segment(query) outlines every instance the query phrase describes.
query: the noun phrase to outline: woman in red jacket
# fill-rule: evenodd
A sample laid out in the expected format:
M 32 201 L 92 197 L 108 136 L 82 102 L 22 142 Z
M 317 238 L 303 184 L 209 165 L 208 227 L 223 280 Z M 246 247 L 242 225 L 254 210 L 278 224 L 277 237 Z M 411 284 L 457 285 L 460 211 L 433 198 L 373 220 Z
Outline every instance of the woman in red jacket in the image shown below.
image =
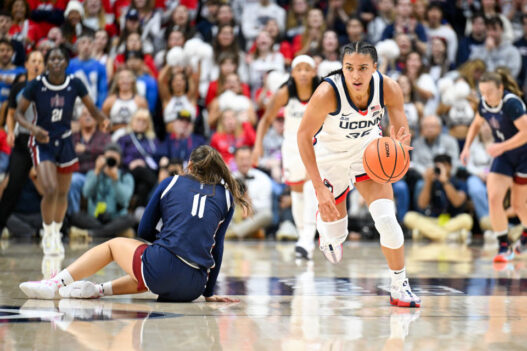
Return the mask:
M 242 146 L 247 146 L 251 147 L 254 145 L 256 134 L 253 127 L 249 121 L 240 121 L 240 120 L 235 111 L 228 109 L 222 112 L 219 120 L 219 124 L 217 132 L 213 134 L 210 144 L 212 147 L 219 151 L 225 162 L 232 171 L 234 164 L 234 153 L 236 149 Z

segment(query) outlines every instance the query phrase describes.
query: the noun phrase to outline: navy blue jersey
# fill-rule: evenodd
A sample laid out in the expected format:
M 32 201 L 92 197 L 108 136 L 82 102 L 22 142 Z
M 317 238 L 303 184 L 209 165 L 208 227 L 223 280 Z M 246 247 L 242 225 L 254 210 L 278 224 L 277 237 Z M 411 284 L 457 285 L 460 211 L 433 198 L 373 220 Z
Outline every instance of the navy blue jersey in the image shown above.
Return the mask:
M 62 85 L 52 85 L 46 75 L 41 75 L 29 82 L 22 95 L 30 101 L 34 102 L 37 118 L 36 124 L 49 132 L 50 138 L 57 138 L 70 131 L 71 127 L 71 121 L 74 109 L 75 100 L 78 97 L 82 98 L 88 94 L 87 89 L 80 79 L 72 76 L 67 76 Z
M 221 264 L 223 249 L 224 236 L 234 211 L 233 198 L 230 192 L 221 184 L 213 185 L 203 184 L 189 176 L 175 176 L 166 179 L 159 185 L 149 202 L 139 225 L 138 236 L 163 247 L 191 264 L 211 270 L 204 296 L 211 296 Z M 156 226 L 161 218 L 162 223 L 159 234 L 157 233 Z
M 492 129 L 493 135 L 496 142 L 502 142 L 511 138 L 519 131 L 514 124 L 514 121 L 527 113 L 525 105 L 519 97 L 507 91 L 504 91 L 504 95 L 499 106 L 493 108 L 487 105 L 483 98 L 481 100 L 478 107 L 478 112 L 489 124 Z M 515 149 L 511 150 L 505 153 L 510 154 L 523 153 L 527 152 L 527 143 Z

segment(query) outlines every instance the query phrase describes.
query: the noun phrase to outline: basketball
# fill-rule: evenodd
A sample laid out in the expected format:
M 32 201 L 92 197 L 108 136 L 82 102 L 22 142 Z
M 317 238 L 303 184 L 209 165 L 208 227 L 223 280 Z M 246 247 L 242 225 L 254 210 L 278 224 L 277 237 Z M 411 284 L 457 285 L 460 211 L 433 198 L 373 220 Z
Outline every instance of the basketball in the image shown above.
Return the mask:
M 367 147 L 364 153 L 363 160 L 363 165 L 366 172 L 373 181 L 380 183 L 393 183 L 401 179 L 406 173 L 410 164 L 410 160 L 409 153 L 400 142 L 388 137 L 383 137 L 372 141 Z

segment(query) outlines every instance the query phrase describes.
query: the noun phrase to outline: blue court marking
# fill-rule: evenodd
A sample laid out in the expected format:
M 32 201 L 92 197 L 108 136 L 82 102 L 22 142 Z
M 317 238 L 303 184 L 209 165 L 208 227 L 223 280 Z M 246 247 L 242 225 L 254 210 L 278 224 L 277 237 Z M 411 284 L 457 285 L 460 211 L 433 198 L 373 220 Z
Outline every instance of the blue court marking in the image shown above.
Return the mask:
M 159 312 L 129 311 L 111 309 L 107 311 L 97 308 L 85 308 L 79 307 L 62 309 L 58 308 L 34 307 L 24 308 L 24 306 L 12 306 L 0 305 L 0 324 L 7 323 L 56 322 L 64 320 L 87 321 L 133 320 L 171 318 L 175 318 L 185 316 L 182 314 Z
M 216 293 L 222 295 L 288 296 L 298 295 L 315 296 L 372 296 L 389 295 L 389 280 L 374 278 L 339 278 L 321 277 L 309 278 L 298 276 L 299 277 L 281 278 L 275 277 L 265 278 L 259 277 L 243 278 L 227 277 L 217 282 Z M 527 296 L 527 279 L 493 278 L 414 278 L 410 277 L 410 282 L 413 291 L 419 295 L 428 296 Z

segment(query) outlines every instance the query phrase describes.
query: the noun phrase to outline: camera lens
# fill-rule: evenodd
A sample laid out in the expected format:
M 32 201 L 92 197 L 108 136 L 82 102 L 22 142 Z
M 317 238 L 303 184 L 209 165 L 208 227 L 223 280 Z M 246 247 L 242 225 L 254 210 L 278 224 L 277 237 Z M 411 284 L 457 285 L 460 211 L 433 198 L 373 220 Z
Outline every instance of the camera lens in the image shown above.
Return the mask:
M 111 157 L 107 157 L 106 160 L 106 165 L 109 167 L 113 167 L 117 165 L 117 160 L 115 158 Z
M 434 167 L 434 172 L 436 175 L 440 175 L 441 172 L 439 167 L 435 166 L 437 167 Z

